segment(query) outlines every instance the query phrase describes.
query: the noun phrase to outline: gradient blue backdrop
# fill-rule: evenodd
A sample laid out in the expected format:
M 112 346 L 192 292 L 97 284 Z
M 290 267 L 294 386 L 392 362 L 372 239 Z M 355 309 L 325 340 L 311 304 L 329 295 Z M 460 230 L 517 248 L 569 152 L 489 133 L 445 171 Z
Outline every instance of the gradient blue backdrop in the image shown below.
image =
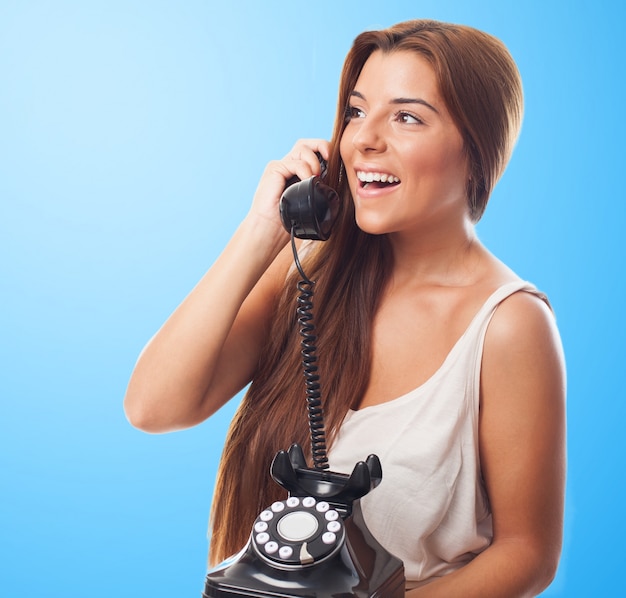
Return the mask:
M 569 470 L 565 546 L 559 575 L 545 596 L 623 596 L 624 477 L 624 218 L 623 13 L 623 2 L 463 0 L 266 2 L 232 1 L 218 5 L 208 0 L 0 0 L 0 401 L 0 595 L 10 598 L 38 595 L 63 598 L 200 596 L 205 569 L 207 519 L 217 460 L 236 399 L 209 422 L 180 433 L 152 437 L 132 429 L 123 416 L 121 398 L 139 350 L 209 266 L 243 216 L 265 163 L 286 153 L 297 136 L 330 136 L 340 64 L 353 38 L 360 31 L 417 16 L 466 23 L 495 34 L 509 46 L 523 74 L 527 106 L 523 132 L 511 164 L 494 195 L 478 232 L 487 245 L 508 264 L 549 293 L 558 316 L 569 368 Z

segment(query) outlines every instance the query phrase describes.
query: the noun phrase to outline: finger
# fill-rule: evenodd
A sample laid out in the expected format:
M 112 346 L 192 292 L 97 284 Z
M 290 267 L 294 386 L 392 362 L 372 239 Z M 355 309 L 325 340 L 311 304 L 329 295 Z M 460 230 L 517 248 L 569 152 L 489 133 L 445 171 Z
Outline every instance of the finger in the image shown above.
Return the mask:
M 295 173 L 299 176 L 307 178 L 314 175 L 319 175 L 321 171 L 320 157 L 325 160 L 328 160 L 329 152 L 329 144 L 326 140 L 320 139 L 309 139 L 305 140 L 301 140 L 295 144 L 291 151 L 285 158 L 291 167 L 297 169 Z
M 294 145 L 292 149 L 287 155 L 295 159 L 305 159 L 310 156 L 311 152 L 314 154 L 317 153 L 321 154 L 323 158 L 327 160 L 329 156 L 329 142 L 323 139 L 301 139 Z

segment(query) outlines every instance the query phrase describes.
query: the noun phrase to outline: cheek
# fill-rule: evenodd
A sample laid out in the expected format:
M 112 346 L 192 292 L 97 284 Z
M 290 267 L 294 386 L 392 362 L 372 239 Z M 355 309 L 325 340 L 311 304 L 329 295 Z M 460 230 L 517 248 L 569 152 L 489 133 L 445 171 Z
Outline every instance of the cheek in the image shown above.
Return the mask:
M 442 145 L 441 160 L 443 168 L 449 171 L 457 172 L 459 177 L 466 179 L 468 175 L 468 160 L 463 141 L 460 135 L 449 140 L 447 144 Z
M 455 146 L 444 146 L 436 148 L 431 147 L 426 151 L 422 152 L 412 160 L 412 168 L 414 172 L 431 177 L 446 186 L 454 181 L 466 180 L 468 175 L 467 159 L 463 150 Z

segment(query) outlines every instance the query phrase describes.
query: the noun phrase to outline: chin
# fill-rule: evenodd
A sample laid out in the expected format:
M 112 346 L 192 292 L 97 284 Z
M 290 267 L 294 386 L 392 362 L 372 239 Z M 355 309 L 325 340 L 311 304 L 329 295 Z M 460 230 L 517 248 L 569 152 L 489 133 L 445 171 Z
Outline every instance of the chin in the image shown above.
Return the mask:
M 384 222 L 379 219 L 374 218 L 360 217 L 356 216 L 355 219 L 357 227 L 365 233 L 373 235 L 380 235 L 392 232 L 388 223 Z

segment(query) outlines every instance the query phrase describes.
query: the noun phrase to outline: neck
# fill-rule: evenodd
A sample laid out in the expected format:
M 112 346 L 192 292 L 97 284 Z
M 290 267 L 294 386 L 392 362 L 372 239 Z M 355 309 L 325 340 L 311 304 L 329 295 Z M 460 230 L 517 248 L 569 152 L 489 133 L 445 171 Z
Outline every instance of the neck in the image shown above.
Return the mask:
M 444 227 L 433 227 L 407 233 L 393 233 L 389 235 L 393 256 L 393 273 L 392 278 L 396 284 L 410 284 L 461 285 L 470 284 L 475 277 L 477 268 L 486 252 L 477 238 L 474 225 L 465 217 L 462 221 L 448 224 Z

